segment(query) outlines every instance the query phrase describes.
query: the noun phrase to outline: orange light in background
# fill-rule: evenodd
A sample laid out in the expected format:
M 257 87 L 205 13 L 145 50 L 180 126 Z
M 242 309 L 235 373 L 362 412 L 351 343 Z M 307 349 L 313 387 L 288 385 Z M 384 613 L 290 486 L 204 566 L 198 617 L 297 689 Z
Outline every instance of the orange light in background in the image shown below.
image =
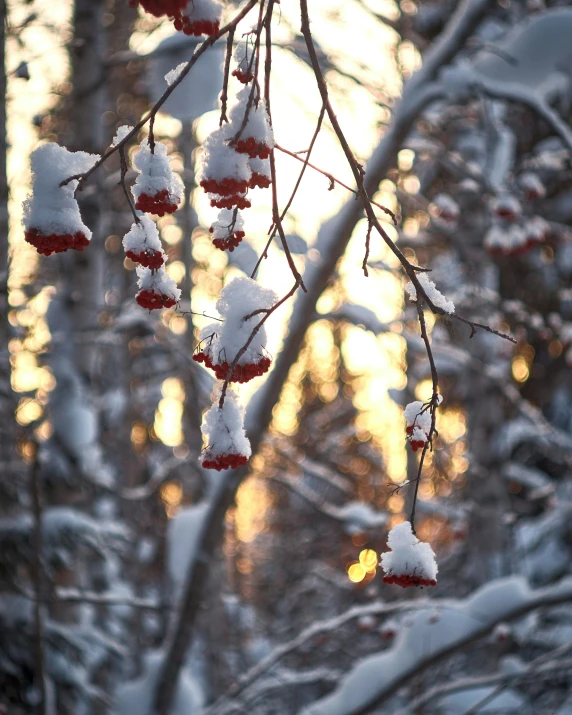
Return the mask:
M 512 373 L 515 380 L 522 383 L 526 381 L 529 377 L 530 371 L 527 363 L 524 357 L 518 356 L 513 359 L 512 365 Z

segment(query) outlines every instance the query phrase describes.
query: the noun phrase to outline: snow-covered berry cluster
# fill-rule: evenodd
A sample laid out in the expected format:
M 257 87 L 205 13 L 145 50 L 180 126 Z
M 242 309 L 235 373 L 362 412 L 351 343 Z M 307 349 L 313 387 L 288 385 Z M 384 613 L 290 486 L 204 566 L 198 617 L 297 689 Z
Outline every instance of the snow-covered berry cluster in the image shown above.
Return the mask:
M 228 250 L 233 253 L 235 247 L 237 247 L 245 236 L 244 229 L 244 221 L 238 209 L 231 210 L 227 209 L 222 209 L 219 213 L 218 218 L 212 225 L 209 230 L 213 238 L 213 245 L 220 250 Z
M 200 173 L 200 185 L 209 195 L 211 206 L 226 210 L 250 208 L 251 203 L 247 195 L 249 189 L 270 187 L 271 181 L 270 164 L 268 158 L 274 146 L 274 139 L 269 117 L 264 100 L 255 94 L 256 87 L 248 83 L 238 94 L 235 102 L 229 112 L 229 121 L 210 134 L 204 144 L 204 153 Z M 218 248 L 234 248 L 237 244 L 232 241 L 224 245 L 219 243 Z M 241 73 L 242 80 L 246 80 L 247 74 Z
M 223 405 L 219 407 L 218 399 L 204 415 L 201 430 L 206 442 L 206 446 L 203 450 L 200 459 L 204 468 L 209 469 L 222 470 L 246 465 L 251 454 L 250 442 L 246 436 L 243 425 L 243 410 L 238 403 L 236 396 L 230 388 L 226 393 Z
M 265 348 L 266 336 L 264 325 L 259 324 L 265 314 L 279 301 L 274 292 L 264 288 L 251 278 L 241 277 L 233 280 L 222 290 L 216 308 L 221 317 L 220 321 L 205 326 L 200 332 L 198 347 L 192 359 L 212 370 L 218 380 L 236 383 L 245 383 L 267 372 L 271 364 L 271 360 Z M 208 437 L 207 444 L 201 457 L 204 468 L 224 469 L 236 467 L 246 463 L 251 451 L 244 448 L 246 439 L 242 425 L 242 414 L 236 404 L 235 394 L 227 390 L 222 409 L 215 404 L 204 417 L 203 434 Z M 223 438 L 214 436 L 214 426 L 224 424 L 228 432 Z M 230 431 L 229 420 L 231 420 L 239 435 L 228 442 Z M 227 408 L 230 394 L 231 405 Z
M 148 140 L 144 139 L 141 143 L 139 150 L 133 157 L 133 165 L 138 171 L 136 181 L 132 188 L 132 192 L 136 202 L 136 209 L 162 217 L 167 213 L 174 213 L 180 204 L 183 193 L 183 184 L 177 175 L 172 171 L 167 154 L 167 147 L 163 144 L 156 142 L 151 146 Z
M 435 196 L 429 207 L 430 213 L 437 225 L 452 226 L 456 224 L 460 214 L 460 209 L 457 203 L 450 195 L 441 193 Z
M 162 247 L 161 242 L 156 224 L 146 216 L 142 216 L 138 223 L 134 223 L 129 232 L 123 237 L 123 246 L 127 257 L 144 267 L 154 270 L 159 269 L 165 262 L 166 257 Z
M 54 253 L 61 253 L 71 249 L 80 250 L 89 245 L 92 234 L 82 221 L 78 204 L 74 195 L 79 182 L 75 179 L 61 186 L 69 177 L 82 174 L 92 168 L 100 156 L 81 152 L 71 152 L 55 143 L 47 143 L 37 148 L 31 155 L 32 185 L 32 193 L 25 202 L 23 222 L 26 241 L 35 247 L 40 254 L 48 256 Z
M 202 363 L 208 368 L 213 370 L 217 379 L 240 383 L 245 383 L 267 372 L 271 364 L 271 360 L 265 349 L 266 333 L 263 325 L 252 335 L 262 316 L 261 314 L 274 306 L 278 299 L 274 292 L 261 286 L 255 280 L 244 277 L 233 280 L 222 291 L 216 307 L 222 318 L 220 322 L 207 325 L 201 332 L 200 340 L 193 358 L 196 362 Z M 235 360 L 240 351 L 240 356 Z
M 523 206 L 543 198 L 545 194 L 545 188 L 538 176 L 531 172 L 525 172 L 518 179 L 515 190 L 520 193 L 520 200 L 514 193 L 504 192 L 495 197 L 491 203 L 492 223 L 485 237 L 484 246 L 491 255 L 513 256 L 525 254 L 535 247 L 544 243 L 550 235 L 550 226 L 542 217 L 526 215 Z
M 388 535 L 388 544 L 390 551 L 381 554 L 380 564 L 385 574 L 383 578 L 384 583 L 399 585 L 405 588 L 412 586 L 420 587 L 427 586 L 435 586 L 438 569 L 433 550 L 430 544 L 420 541 L 413 532 L 411 522 L 405 521 L 393 527 Z
M 181 292 L 177 287 L 176 283 L 167 273 L 163 267 L 153 270 L 142 266 L 138 266 L 137 271 L 139 291 L 136 296 L 136 301 L 140 306 L 149 310 L 168 308 L 174 307 L 180 298 Z
M 187 35 L 199 36 L 204 35 L 213 36 L 219 32 L 222 9 L 222 5 L 216 0 L 130 0 L 131 7 L 136 7 L 139 3 L 144 11 L 157 17 L 165 16 L 173 19 L 175 28 Z
M 425 404 L 420 401 L 414 401 L 406 406 L 404 410 L 404 415 L 406 422 L 406 433 L 412 449 L 414 452 L 424 448 L 428 440 L 431 431 L 432 419 L 430 408 L 430 404 Z

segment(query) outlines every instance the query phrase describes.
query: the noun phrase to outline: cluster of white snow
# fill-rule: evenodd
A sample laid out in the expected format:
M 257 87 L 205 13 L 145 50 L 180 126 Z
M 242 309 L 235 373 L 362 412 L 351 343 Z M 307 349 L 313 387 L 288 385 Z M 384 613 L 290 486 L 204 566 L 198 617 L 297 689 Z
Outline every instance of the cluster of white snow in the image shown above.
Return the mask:
M 132 192 L 136 200 L 143 194 L 154 196 L 166 191 L 170 203 L 179 204 L 183 194 L 183 185 L 179 177 L 172 171 L 167 153 L 167 147 L 159 142 L 155 142 L 153 153 L 147 138 L 141 142 L 139 151 L 133 156 L 133 164 L 139 173 L 132 188 Z
M 167 274 L 166 270 L 162 267 L 154 271 L 142 266 L 137 266 L 138 286 L 141 291 L 148 291 L 165 296 L 167 296 L 176 302 L 180 300 L 181 291 L 177 286 L 175 281 Z
M 219 407 L 217 395 L 211 408 L 204 414 L 201 430 L 207 446 L 200 457 L 204 461 L 227 455 L 238 455 L 248 459 L 251 454 L 250 442 L 246 436 L 243 423 L 244 410 L 239 404 L 235 394 L 230 387 L 226 393 L 222 408 Z
M 448 300 L 437 288 L 426 272 L 417 273 L 417 278 L 421 286 L 429 299 L 436 306 L 449 314 L 453 314 L 455 311 L 455 307 L 452 301 Z M 417 301 L 417 292 L 415 287 L 412 282 L 409 282 L 404 286 L 412 301 Z
M 32 185 L 32 193 L 24 203 L 24 213 L 23 222 L 26 230 L 35 229 L 45 235 L 55 234 L 60 235 L 82 233 L 88 241 L 92 234 L 81 218 L 78 204 L 74 196 L 79 181 L 74 180 L 63 186 L 59 184 L 71 176 L 87 172 L 98 160 L 100 156 L 83 152 L 71 152 L 55 143 L 47 143 L 37 148 L 31 155 Z
M 381 554 L 380 563 L 386 575 L 410 576 L 423 581 L 432 581 L 436 580 L 438 569 L 433 550 L 429 544 L 418 540 L 412 530 L 410 521 L 405 521 L 392 528 L 388 535 L 388 545 L 391 551 Z
M 136 254 L 142 252 L 149 250 L 155 251 L 163 253 L 162 246 L 157 226 L 154 222 L 145 215 L 140 217 L 139 223 L 133 223 L 130 230 L 123 238 L 123 245 L 125 252 L 132 252 Z
M 256 105 L 255 101 L 249 105 L 251 93 L 251 88 L 247 86 L 237 93 L 235 104 L 231 108 L 229 114 L 230 125 L 232 134 L 236 133 L 241 127 L 245 115 L 248 107 L 248 119 L 246 125 L 241 134 L 241 139 L 252 139 L 264 145 L 270 149 L 274 147 L 274 134 L 270 123 L 265 101 L 261 97 Z

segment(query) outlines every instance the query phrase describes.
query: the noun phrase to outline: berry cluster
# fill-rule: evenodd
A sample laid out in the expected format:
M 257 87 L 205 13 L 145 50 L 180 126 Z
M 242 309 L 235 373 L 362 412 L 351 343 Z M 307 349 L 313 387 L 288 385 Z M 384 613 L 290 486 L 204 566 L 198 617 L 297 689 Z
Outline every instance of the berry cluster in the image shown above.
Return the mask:
M 219 31 L 220 25 L 219 19 L 214 21 L 201 19 L 193 19 L 185 15 L 177 15 L 174 20 L 175 29 L 184 33 L 185 35 L 198 37 L 203 35 L 212 36 L 216 35 Z
M 268 188 L 271 183 L 271 178 L 259 173 L 253 172 L 250 180 L 248 184 L 250 188 Z
M 248 463 L 248 457 L 241 454 L 234 454 L 214 455 L 206 449 L 202 457 L 202 466 L 206 469 L 214 469 L 219 471 L 231 468 L 233 469 L 244 466 Z
M 432 419 L 431 412 L 428 406 L 418 400 L 407 405 L 404 411 L 404 415 L 406 422 L 406 433 L 412 449 L 414 452 L 424 448 L 428 440 L 431 431 Z
M 229 250 L 229 252 L 233 252 L 235 247 L 238 247 L 245 235 L 244 231 L 236 231 L 231 233 L 228 237 L 224 238 L 214 238 L 212 242 L 215 247 L 221 250 Z M 212 227 L 208 230 L 212 233 L 213 231 Z
M 210 194 L 210 206 L 222 209 L 231 209 L 235 207 L 239 209 L 251 208 L 251 201 L 243 194 L 235 194 L 225 197 L 214 194 Z
M 200 185 L 206 192 L 216 194 L 222 197 L 238 195 L 246 193 L 248 186 L 248 181 L 244 180 L 238 180 L 232 177 L 226 177 L 221 180 L 211 179 L 205 178 L 200 181 Z
M 238 81 L 244 84 L 247 84 L 253 80 L 254 76 L 251 71 L 247 69 L 246 72 L 239 67 L 232 72 L 232 76 L 236 77 Z
M 37 229 L 33 228 L 25 231 L 25 241 L 34 246 L 39 254 L 49 256 L 53 253 L 61 253 L 71 249 L 82 251 L 84 247 L 89 246 L 89 241 L 85 235 L 81 232 L 58 234 L 53 233 L 48 235 L 44 234 Z
M 146 193 L 141 193 L 138 198 L 136 203 L 135 208 L 141 211 L 163 217 L 165 213 L 172 214 L 177 210 L 179 203 L 179 198 L 171 195 L 167 189 L 163 189 L 152 196 Z
M 413 452 L 415 452 L 424 447 L 426 443 L 426 439 L 422 438 L 419 433 L 423 431 L 411 425 L 406 427 L 406 434 L 408 435 L 410 444 Z
M 259 361 L 255 363 L 247 363 L 243 365 L 236 365 L 228 381 L 243 384 L 268 372 L 271 364 L 270 358 L 266 357 L 261 357 Z M 192 359 L 199 363 L 204 363 L 205 367 L 213 370 L 218 380 L 226 380 L 228 375 L 230 366 L 227 361 L 220 363 L 213 363 L 209 353 L 200 350 L 193 355 Z
M 422 576 L 418 576 L 414 573 L 412 574 L 400 574 L 388 573 L 383 578 L 383 582 L 389 584 L 398 585 L 404 588 L 411 587 L 435 586 L 437 583 L 436 579 L 430 579 Z
M 176 299 L 172 296 L 151 290 L 143 289 L 145 290 L 140 290 L 136 296 L 136 301 L 140 306 L 149 310 L 168 308 L 173 307 L 176 303 Z
M 156 270 L 164 264 L 164 254 L 162 251 L 158 251 L 151 249 L 147 249 L 138 253 L 130 250 L 126 251 L 126 256 L 131 259 L 135 263 L 137 263 L 152 270 Z
M 237 153 L 246 154 L 253 158 L 267 159 L 270 155 L 271 149 L 264 141 L 258 141 L 253 137 L 239 139 L 233 146 Z
M 136 7 L 140 3 L 144 11 L 157 17 L 165 16 L 172 17 L 176 16 L 184 9 L 187 4 L 188 0 L 130 0 L 130 7 Z

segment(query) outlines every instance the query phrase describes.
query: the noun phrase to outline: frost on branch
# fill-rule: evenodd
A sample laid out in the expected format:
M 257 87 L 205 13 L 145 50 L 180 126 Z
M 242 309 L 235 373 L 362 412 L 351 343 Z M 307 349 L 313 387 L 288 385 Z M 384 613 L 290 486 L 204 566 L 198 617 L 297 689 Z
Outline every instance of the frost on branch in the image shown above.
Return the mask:
M 175 213 L 180 203 L 184 188 L 180 179 L 171 169 L 165 144 L 155 142 L 153 154 L 147 138 L 141 142 L 139 151 L 134 156 L 133 163 L 139 173 L 132 191 L 136 201 L 135 209 L 161 216 L 167 213 Z
M 221 470 L 246 465 L 251 454 L 250 443 L 245 433 L 243 423 L 243 410 L 238 403 L 236 396 L 232 391 L 227 390 L 222 408 L 219 408 L 218 398 L 204 416 L 201 431 L 206 441 L 206 445 L 200 457 L 203 468 Z
M 218 217 L 209 230 L 212 235 L 214 246 L 221 250 L 228 250 L 233 253 L 235 247 L 237 247 L 245 236 L 244 227 L 244 221 L 238 210 L 222 209 L 219 213 Z
M 222 5 L 216 0 L 188 0 L 186 6 L 175 17 L 174 24 L 176 29 L 187 35 L 199 36 L 204 35 L 212 36 L 217 34 L 219 30 L 222 10 Z
M 217 378 L 221 380 L 227 379 L 230 367 L 234 361 L 236 356 L 253 336 L 250 342 L 239 358 L 230 378 L 231 382 L 244 383 L 267 372 L 271 364 L 271 359 L 265 351 L 266 333 L 262 325 L 252 337 L 253 332 L 261 320 L 264 314 L 255 311 L 266 311 L 273 307 L 279 299 L 274 292 L 261 286 L 255 280 L 244 277 L 235 279 L 223 289 L 216 306 L 219 313 L 224 319 L 222 323 L 210 325 L 201 331 L 199 348 L 193 357 L 196 362 L 201 362 L 214 371 Z
M 177 288 L 175 281 L 168 275 L 163 267 L 153 271 L 148 268 L 138 265 L 137 270 L 139 291 L 136 298 L 137 303 L 148 310 L 167 308 L 173 307 L 180 300 L 181 290 Z
M 388 545 L 391 551 L 381 554 L 380 564 L 385 574 L 382 580 L 386 583 L 399 585 L 403 587 L 416 586 L 435 586 L 438 569 L 434 553 L 430 544 L 419 541 L 413 532 L 410 522 L 406 521 L 392 528 L 388 535 Z
M 238 153 L 246 154 L 252 158 L 267 159 L 275 143 L 273 132 L 264 100 L 260 98 L 257 104 L 253 102 L 249 105 L 251 91 L 250 87 L 244 87 L 237 95 L 237 101 L 230 110 L 229 115 L 230 122 L 229 129 L 231 135 L 240 133 L 239 137 L 232 144 Z M 248 116 L 246 124 L 242 129 L 243 121 L 248 107 Z
M 432 423 L 432 418 L 429 406 L 419 401 L 414 401 L 406 406 L 404 412 L 404 416 L 406 420 L 406 432 L 412 448 L 414 452 L 424 447 L 429 437 Z
M 123 246 L 127 257 L 147 268 L 156 270 L 164 264 L 165 258 L 156 224 L 146 216 L 142 216 L 138 223 L 134 223 L 129 231 L 123 238 Z
M 60 186 L 61 182 L 73 175 L 81 174 L 89 170 L 98 160 L 100 156 L 81 152 L 71 152 L 55 143 L 47 143 L 36 149 L 31 156 L 32 184 L 32 193 L 24 203 L 24 216 L 25 240 L 36 248 L 38 253 L 48 256 L 52 253 L 59 253 L 72 249 L 81 250 L 88 245 L 92 235 L 90 230 L 82 222 L 78 204 L 74 196 L 78 181 L 72 181 L 64 186 Z
M 425 272 L 417 274 L 417 278 L 421 286 L 429 299 L 433 304 L 447 313 L 452 314 L 455 312 L 455 305 L 443 295 L 436 287 Z M 417 301 L 417 292 L 415 287 L 412 282 L 409 282 L 404 286 L 412 301 Z

